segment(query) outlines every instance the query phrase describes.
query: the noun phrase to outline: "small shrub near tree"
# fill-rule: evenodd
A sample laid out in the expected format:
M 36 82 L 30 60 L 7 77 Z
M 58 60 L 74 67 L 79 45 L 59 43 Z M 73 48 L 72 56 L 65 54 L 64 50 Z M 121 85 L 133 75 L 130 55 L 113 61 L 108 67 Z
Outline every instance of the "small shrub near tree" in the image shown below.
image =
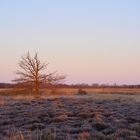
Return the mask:
M 81 95 L 86 95 L 88 93 L 86 91 L 80 88 L 79 90 L 78 88 L 78 94 Z

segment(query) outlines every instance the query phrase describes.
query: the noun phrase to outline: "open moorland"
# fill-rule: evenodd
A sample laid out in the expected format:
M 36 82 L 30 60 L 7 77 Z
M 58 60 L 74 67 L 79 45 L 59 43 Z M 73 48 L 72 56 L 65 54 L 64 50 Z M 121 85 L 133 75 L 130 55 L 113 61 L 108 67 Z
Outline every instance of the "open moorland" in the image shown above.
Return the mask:
M 111 88 L 107 88 L 83 89 L 87 94 L 80 94 L 77 89 L 66 88 L 64 89 L 43 90 L 38 98 L 31 94 L 25 92 L 21 93 L 15 90 L 11 90 L 9 89 L 0 91 L 0 140 L 139 140 L 140 138 L 140 89 L 135 89 L 119 88 L 115 89 Z

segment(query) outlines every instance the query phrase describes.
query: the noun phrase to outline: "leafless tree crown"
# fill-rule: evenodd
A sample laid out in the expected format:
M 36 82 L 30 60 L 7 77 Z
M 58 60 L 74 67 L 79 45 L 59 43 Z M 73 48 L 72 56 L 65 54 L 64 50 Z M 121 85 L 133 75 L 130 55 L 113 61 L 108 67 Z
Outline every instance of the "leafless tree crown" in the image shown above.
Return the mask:
M 13 80 L 13 81 L 17 83 L 23 83 L 28 85 L 32 85 L 35 88 L 36 92 L 39 92 L 40 84 L 54 83 L 65 78 L 65 76 L 61 75 L 63 76 L 56 75 L 56 72 L 51 73 L 47 74 L 43 74 L 43 70 L 44 72 L 47 68 L 48 64 L 47 62 L 42 63 L 38 57 L 38 53 L 35 53 L 34 57 L 31 57 L 30 53 L 29 52 L 24 56 L 22 56 L 20 62 L 18 63 L 20 70 L 16 71 L 16 73 L 18 76 L 19 77 Z

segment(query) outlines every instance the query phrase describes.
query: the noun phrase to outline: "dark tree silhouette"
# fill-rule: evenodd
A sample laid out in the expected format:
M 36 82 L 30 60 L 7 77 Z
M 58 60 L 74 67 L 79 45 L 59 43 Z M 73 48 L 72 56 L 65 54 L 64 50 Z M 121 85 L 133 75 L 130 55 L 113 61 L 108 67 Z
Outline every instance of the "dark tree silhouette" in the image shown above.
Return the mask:
M 46 84 L 51 84 L 59 81 L 65 79 L 65 76 L 63 75 L 57 75 L 56 72 L 50 73 L 49 74 L 43 73 L 47 68 L 48 64 L 47 62 L 42 63 L 38 57 L 38 53 L 35 53 L 34 57 L 31 57 L 30 53 L 29 52 L 24 56 L 22 56 L 20 62 L 18 63 L 20 70 L 16 71 L 16 73 L 18 76 L 19 77 L 13 80 L 13 81 L 17 83 L 18 84 L 34 87 L 32 88 L 36 90 L 34 91 L 37 93 L 39 93 L 40 85 L 43 84 L 43 85 Z

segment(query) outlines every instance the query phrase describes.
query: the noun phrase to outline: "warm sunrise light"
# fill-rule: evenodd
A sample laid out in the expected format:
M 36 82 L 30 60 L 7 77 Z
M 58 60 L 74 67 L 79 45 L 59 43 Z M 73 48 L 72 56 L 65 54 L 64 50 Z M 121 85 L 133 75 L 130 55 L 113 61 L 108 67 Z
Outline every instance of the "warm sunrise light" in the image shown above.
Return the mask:
M 0 82 L 10 82 L 14 77 L 14 72 L 17 65 L 16 65 L 21 55 L 28 51 L 28 50 L 33 53 L 37 51 L 42 60 L 46 60 L 50 63 L 49 70 L 57 70 L 67 75 L 66 83 L 99 83 L 136 84 L 140 84 L 140 40 L 139 38 L 140 34 L 140 0 L 117 0 L 113 1 L 109 0 L 48 0 L 26 0 L 22 1 L 14 0 L 12 1 L 8 0 L 8 2 L 3 0 L 4 1 L 0 1 Z
M 0 140 L 140 140 L 140 0 L 0 0 Z

